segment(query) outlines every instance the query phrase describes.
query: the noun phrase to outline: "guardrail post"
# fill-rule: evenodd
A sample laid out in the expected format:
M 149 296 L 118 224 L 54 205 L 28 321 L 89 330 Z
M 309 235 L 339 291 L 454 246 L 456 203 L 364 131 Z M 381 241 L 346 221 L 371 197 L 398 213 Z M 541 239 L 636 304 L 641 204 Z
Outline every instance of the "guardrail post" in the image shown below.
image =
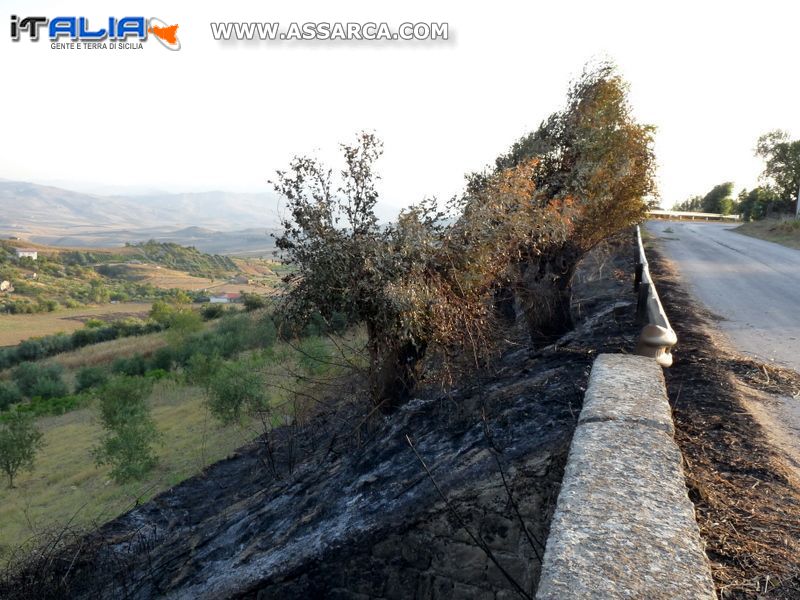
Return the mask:
M 649 293 L 650 283 L 640 281 L 638 288 L 638 293 L 636 311 L 636 320 L 637 324 L 641 324 L 646 323 L 648 318 L 647 313 L 647 304 Z
M 634 291 L 639 291 L 640 285 L 642 281 L 643 268 L 643 264 L 637 260 L 635 265 L 634 284 Z

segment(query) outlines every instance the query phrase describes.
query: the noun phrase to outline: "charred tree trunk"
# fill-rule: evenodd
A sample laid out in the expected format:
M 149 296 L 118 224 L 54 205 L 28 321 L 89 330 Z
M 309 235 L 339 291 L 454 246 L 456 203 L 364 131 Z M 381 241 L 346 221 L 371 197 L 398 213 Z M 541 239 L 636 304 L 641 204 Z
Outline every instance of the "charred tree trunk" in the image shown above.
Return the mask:
M 504 281 L 496 286 L 493 296 L 494 311 L 501 320 L 501 321 L 509 325 L 513 325 L 517 319 L 516 297 L 513 282 L 509 281 Z
M 417 383 L 419 375 L 419 364 L 425 353 L 425 346 L 416 346 L 410 343 L 398 345 L 382 337 L 373 336 L 374 328 L 368 325 L 370 356 L 370 389 L 373 403 L 384 413 L 390 413 L 400 406 L 409 399 Z
M 574 326 L 571 310 L 572 280 L 578 262 L 583 254 L 578 249 L 570 247 L 562 248 L 531 258 L 523 267 L 518 292 L 533 346 L 540 347 L 554 342 Z

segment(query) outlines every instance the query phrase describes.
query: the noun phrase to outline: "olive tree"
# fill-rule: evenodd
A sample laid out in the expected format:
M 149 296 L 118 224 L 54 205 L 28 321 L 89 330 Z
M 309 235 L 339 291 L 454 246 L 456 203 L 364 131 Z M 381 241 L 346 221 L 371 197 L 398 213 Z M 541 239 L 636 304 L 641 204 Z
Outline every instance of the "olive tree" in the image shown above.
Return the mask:
M 147 401 L 152 385 L 147 379 L 121 376 L 110 380 L 99 393 L 100 407 L 100 420 L 105 432 L 99 444 L 92 450 L 97 465 L 111 465 L 111 478 L 120 483 L 143 478 L 156 464 L 157 457 L 153 450 L 152 445 L 160 436 L 153 421 Z
M 32 416 L 18 411 L 13 411 L 4 424 L 0 425 L 0 466 L 8 478 L 9 489 L 14 487 L 14 479 L 19 471 L 32 469 L 36 453 L 42 445 L 42 435 L 34 426 Z

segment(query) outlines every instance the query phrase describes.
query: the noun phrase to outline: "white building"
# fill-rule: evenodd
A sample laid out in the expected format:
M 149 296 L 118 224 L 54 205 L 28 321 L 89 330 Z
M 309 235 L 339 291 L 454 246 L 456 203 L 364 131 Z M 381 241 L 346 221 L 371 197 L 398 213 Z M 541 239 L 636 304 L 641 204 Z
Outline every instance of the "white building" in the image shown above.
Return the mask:
M 15 248 L 17 258 L 30 258 L 37 261 L 38 255 L 38 251 L 34 249 L 28 248 Z
M 214 304 L 238 302 L 241 300 L 241 293 L 225 293 L 220 295 L 214 296 L 210 296 L 209 301 L 210 303 Z

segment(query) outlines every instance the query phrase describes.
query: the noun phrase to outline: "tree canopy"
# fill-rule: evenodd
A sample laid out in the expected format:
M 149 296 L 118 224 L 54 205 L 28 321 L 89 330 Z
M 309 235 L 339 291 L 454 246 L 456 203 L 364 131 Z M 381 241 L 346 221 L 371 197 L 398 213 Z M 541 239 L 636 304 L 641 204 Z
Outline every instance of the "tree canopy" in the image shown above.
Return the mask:
M 776 200 L 782 203 L 779 209 L 787 211 L 796 211 L 797 196 L 800 191 L 800 140 L 791 140 L 787 132 L 775 130 L 761 136 L 758 140 L 754 154 L 764 159 L 765 167 L 761 177 L 769 189 L 774 193 Z

